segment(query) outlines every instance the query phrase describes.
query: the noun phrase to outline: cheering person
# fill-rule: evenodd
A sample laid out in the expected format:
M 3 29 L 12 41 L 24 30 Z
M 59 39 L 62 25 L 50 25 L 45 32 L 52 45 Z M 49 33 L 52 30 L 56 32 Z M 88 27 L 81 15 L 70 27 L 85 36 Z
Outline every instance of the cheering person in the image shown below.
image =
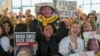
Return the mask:
M 62 39 L 59 45 L 59 52 L 64 56 L 68 56 L 73 53 L 75 53 L 82 52 L 84 48 L 84 44 L 83 40 L 79 37 L 80 29 L 80 24 L 77 22 L 73 22 L 73 23 L 70 28 L 70 32 L 69 36 L 66 37 Z

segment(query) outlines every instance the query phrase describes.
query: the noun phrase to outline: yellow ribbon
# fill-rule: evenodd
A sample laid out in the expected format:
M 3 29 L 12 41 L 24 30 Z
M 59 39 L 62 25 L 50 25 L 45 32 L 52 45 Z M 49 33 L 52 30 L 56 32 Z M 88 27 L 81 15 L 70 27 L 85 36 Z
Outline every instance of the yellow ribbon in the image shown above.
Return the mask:
M 58 19 L 58 16 L 57 15 L 53 15 L 49 18 L 46 18 L 42 15 L 38 15 L 38 20 L 41 22 L 43 22 L 43 26 L 45 26 L 49 23 L 51 23 Z

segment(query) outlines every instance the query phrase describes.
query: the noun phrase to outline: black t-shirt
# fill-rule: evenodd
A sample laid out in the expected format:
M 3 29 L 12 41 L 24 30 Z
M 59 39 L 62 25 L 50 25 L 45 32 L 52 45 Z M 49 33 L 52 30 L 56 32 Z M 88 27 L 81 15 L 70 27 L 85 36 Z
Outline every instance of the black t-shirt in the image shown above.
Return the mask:
M 50 47 L 48 47 L 47 54 L 47 56 L 49 56 L 51 53 Z

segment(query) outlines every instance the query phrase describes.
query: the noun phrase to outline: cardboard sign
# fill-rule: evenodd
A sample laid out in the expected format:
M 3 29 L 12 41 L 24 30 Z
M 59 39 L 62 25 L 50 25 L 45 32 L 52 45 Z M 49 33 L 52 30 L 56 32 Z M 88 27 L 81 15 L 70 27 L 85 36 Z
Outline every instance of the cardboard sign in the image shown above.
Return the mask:
M 36 55 L 36 49 L 33 48 L 35 41 L 36 36 L 35 38 L 36 33 L 34 32 L 15 32 L 14 35 L 14 42 L 15 40 L 14 48 L 15 46 L 14 50 L 15 54 L 14 52 L 14 56 L 26 55 L 31 56 Z
M 95 56 L 93 51 L 88 51 L 90 52 L 83 52 L 74 54 L 70 54 L 70 56 Z
M 57 4 L 56 5 L 57 9 L 59 12 L 60 17 L 76 17 L 76 8 L 77 4 L 76 1 L 69 1 L 61 0 L 57 0 Z

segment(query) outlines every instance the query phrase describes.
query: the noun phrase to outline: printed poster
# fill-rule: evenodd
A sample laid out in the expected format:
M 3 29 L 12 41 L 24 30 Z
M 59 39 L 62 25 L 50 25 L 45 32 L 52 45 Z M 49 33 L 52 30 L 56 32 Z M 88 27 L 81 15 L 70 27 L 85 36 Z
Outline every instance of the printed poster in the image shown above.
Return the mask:
M 71 1 L 61 0 L 57 0 L 57 4 L 56 5 L 57 9 L 59 12 L 60 17 L 76 17 L 76 13 L 77 3 L 76 1 Z
M 14 35 L 14 42 L 15 40 L 14 49 L 14 56 L 36 56 L 36 49 L 33 47 L 35 42 L 37 41 L 35 41 L 36 35 L 36 33 L 34 32 L 15 32 Z

